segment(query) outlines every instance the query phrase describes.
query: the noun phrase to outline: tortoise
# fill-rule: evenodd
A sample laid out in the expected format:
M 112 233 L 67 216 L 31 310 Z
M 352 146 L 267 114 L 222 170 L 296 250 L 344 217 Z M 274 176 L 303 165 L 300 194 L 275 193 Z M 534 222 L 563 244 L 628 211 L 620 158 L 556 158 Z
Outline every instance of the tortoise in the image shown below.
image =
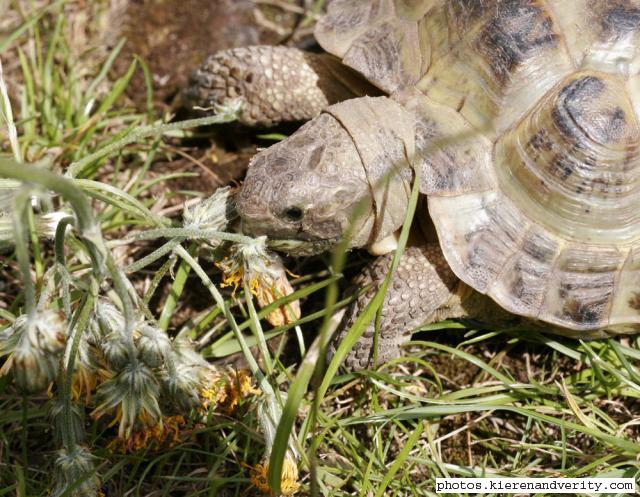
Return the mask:
M 244 232 L 276 239 L 292 254 L 309 254 L 331 249 L 348 233 L 350 247 L 365 247 L 378 256 L 356 280 L 367 288 L 346 312 L 341 325 L 344 331 L 373 296 L 390 267 L 395 234 L 404 221 L 414 180 L 423 199 L 416 212 L 414 224 L 425 227 L 403 253 L 384 300 L 379 327 L 377 359 L 386 360 L 399 354 L 400 346 L 417 326 L 446 318 L 469 316 L 489 321 L 513 314 L 559 334 L 588 339 L 640 331 L 640 0 L 333 0 L 315 28 L 315 37 L 326 54 L 313 54 L 282 47 L 251 47 L 214 55 L 194 74 L 188 94 L 193 101 L 209 104 L 241 96 L 244 102 L 241 118 L 249 124 L 270 125 L 283 120 L 311 119 L 290 137 L 262 151 L 252 159 L 237 202 Z M 372 323 L 347 359 L 347 366 L 356 369 L 370 365 L 374 331 Z

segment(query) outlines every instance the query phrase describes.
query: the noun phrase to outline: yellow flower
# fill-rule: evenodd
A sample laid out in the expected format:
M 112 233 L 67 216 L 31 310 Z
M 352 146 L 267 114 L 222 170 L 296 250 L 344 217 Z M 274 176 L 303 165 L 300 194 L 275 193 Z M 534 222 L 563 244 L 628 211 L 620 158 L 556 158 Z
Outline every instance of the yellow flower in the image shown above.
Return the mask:
M 117 437 L 108 444 L 108 449 L 113 452 L 127 453 L 134 453 L 149 448 L 154 442 L 156 450 L 163 447 L 170 448 L 176 445 L 180 441 L 181 429 L 187 424 L 185 419 L 182 415 L 163 417 L 159 422 L 153 425 L 146 426 L 138 430 L 134 430 L 127 438 Z
M 284 460 L 281 477 L 280 494 L 286 496 L 294 495 L 300 489 L 298 470 L 296 462 L 287 454 Z M 274 495 L 272 490 L 268 483 L 268 471 L 269 465 L 267 460 L 262 464 L 258 464 L 255 468 L 251 468 L 251 482 L 260 491 L 268 495 Z
M 84 395 L 87 403 L 90 402 L 92 393 L 95 389 L 97 385 L 97 377 L 94 371 L 87 368 L 80 364 L 77 364 L 73 373 L 71 392 L 72 399 L 77 401 Z
M 263 392 L 254 387 L 250 375 L 245 371 L 237 371 L 229 370 L 224 373 L 217 371 L 211 373 L 208 385 L 201 389 L 200 396 L 202 400 L 202 410 L 207 412 L 210 408 L 223 411 L 229 414 L 233 412 L 238 405 L 240 400 L 250 395 L 259 395 Z
M 281 298 L 291 294 L 294 290 L 287 278 L 287 272 L 278 255 L 266 249 L 264 236 L 255 240 L 250 244 L 239 244 L 233 247 L 231 256 L 216 264 L 223 272 L 222 286 L 233 286 L 235 292 L 241 284 L 246 283 L 250 291 L 257 299 L 259 306 L 263 308 Z M 299 319 L 301 314 L 299 301 L 295 300 L 276 309 L 267 315 L 268 322 L 274 326 L 280 326 L 291 323 Z
M 259 307 L 264 308 L 277 300 L 294 292 L 293 288 L 285 275 L 283 270 L 278 279 L 270 281 L 270 278 L 253 278 L 250 282 L 250 289 L 252 294 L 256 296 Z M 297 321 L 301 316 L 300 304 L 298 299 L 287 304 L 280 306 L 268 314 L 266 318 L 269 323 L 273 326 L 282 326 Z

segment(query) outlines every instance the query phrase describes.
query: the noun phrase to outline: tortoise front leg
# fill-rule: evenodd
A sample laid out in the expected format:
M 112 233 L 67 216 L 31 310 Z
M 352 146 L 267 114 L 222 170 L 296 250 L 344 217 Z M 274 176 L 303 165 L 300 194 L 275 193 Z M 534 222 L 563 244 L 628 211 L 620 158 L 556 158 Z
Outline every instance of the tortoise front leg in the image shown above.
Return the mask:
M 242 123 L 253 126 L 271 126 L 282 122 L 308 120 L 316 116 L 328 105 L 358 96 L 379 94 L 381 93 L 354 71 L 346 67 L 335 56 L 305 52 L 295 48 L 276 46 L 252 46 L 222 51 L 212 55 L 191 76 L 188 87 L 182 94 L 182 104 L 190 110 L 194 107 L 209 108 L 219 105 L 224 105 L 237 98 L 243 100 L 239 118 Z
M 429 243 L 407 247 L 401 257 L 399 265 L 388 288 L 383 304 L 378 335 L 377 362 L 382 363 L 400 356 L 400 346 L 410 339 L 411 333 L 418 326 L 452 317 L 460 317 L 466 313 L 460 303 L 460 298 L 455 291 L 463 285 L 453 273 L 447 263 L 438 244 Z M 393 256 L 392 253 L 377 258 L 355 279 L 354 284 L 360 288 L 369 287 L 366 291 L 348 307 L 329 347 L 329 353 L 332 357 L 340 342 L 379 289 L 389 270 Z M 367 328 L 361 338 L 346 357 L 344 366 L 348 370 L 357 370 L 375 366 L 372 362 L 375 331 L 375 319 Z

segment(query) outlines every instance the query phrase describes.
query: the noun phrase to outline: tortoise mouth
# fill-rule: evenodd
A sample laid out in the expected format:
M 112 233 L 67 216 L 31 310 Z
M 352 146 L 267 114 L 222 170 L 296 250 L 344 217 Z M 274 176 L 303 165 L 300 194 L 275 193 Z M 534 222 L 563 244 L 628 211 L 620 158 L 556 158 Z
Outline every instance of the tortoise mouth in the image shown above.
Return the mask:
M 330 250 L 339 243 L 339 238 L 309 240 L 293 239 L 273 239 L 269 238 L 267 243 L 270 248 L 277 251 L 286 253 L 293 256 L 307 256 L 316 255 Z

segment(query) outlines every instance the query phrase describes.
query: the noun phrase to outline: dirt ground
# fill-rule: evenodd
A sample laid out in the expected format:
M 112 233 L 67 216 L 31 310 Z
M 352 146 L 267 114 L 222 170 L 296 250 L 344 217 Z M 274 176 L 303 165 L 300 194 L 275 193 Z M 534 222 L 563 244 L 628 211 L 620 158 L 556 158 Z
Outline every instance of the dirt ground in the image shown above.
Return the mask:
M 175 102 L 180 90 L 185 87 L 190 74 L 209 55 L 220 50 L 256 44 L 308 43 L 312 39 L 310 30 L 300 26 L 303 14 L 249 0 L 128 0 L 124 8 L 120 8 L 114 17 L 122 28 L 118 37 L 125 37 L 127 41 L 116 68 L 117 72 L 122 73 L 135 54 L 148 65 L 154 90 L 154 104 L 157 109 L 176 113 Z M 190 155 L 179 157 L 167 168 L 200 172 L 202 176 L 183 186 L 200 189 L 204 186 L 211 189 L 241 179 L 250 159 L 255 153 L 258 145 L 269 145 L 256 137 L 260 130 L 252 130 L 234 124 L 227 126 L 218 126 L 207 131 L 209 139 L 194 144 L 192 149 L 183 151 Z M 142 71 L 137 71 L 126 93 L 138 108 L 143 109 L 146 104 L 146 89 Z M 281 2 L 295 9 L 297 2 Z M 178 111 L 178 118 L 189 117 Z
M 261 44 L 278 44 L 289 38 L 298 16 L 281 9 L 260 7 L 250 0 L 129 0 L 126 6 L 117 13 L 121 27 L 121 33 L 127 40 L 121 62 L 126 63 L 133 54 L 138 55 L 148 64 L 152 77 L 156 102 L 169 105 L 177 93 L 186 83 L 189 75 L 207 56 L 216 51 L 242 46 Z M 139 105 L 145 105 L 144 79 L 139 72 L 129 87 L 129 96 Z

